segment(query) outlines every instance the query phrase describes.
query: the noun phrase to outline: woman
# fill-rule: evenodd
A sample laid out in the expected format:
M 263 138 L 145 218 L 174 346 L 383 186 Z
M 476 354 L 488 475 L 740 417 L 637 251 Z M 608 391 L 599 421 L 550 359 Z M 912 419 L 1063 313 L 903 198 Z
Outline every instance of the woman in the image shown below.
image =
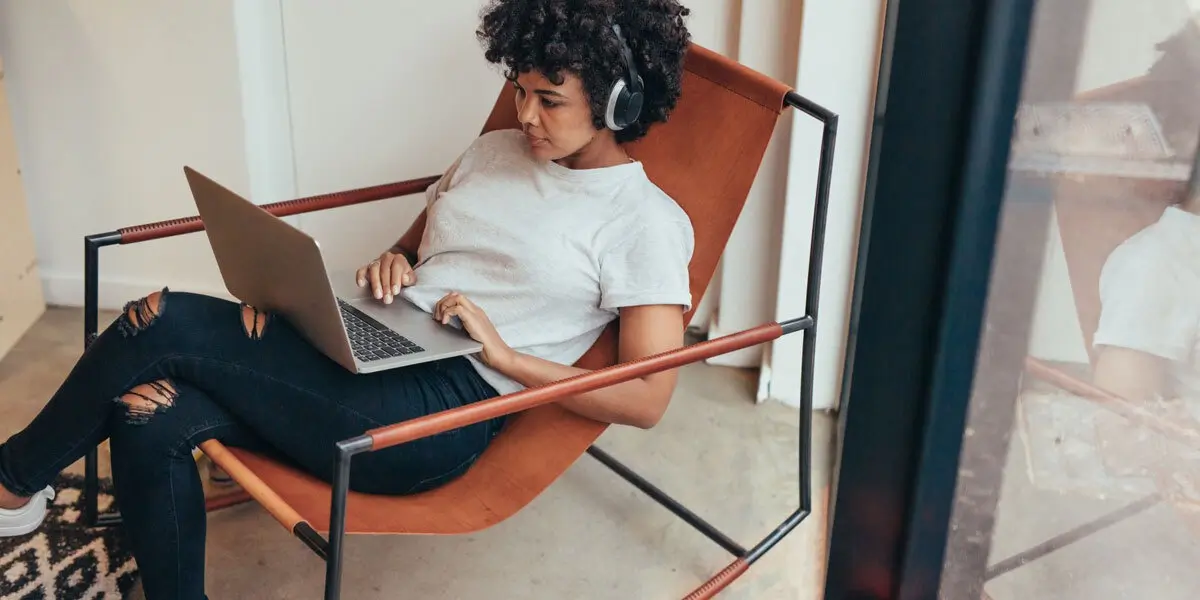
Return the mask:
M 1181 401 L 1195 420 L 1200 421 L 1200 153 L 1194 153 L 1191 177 L 1178 202 L 1167 207 L 1159 219 L 1120 244 L 1107 258 L 1102 269 L 1099 285 L 1101 312 L 1094 340 L 1096 359 L 1093 380 L 1096 385 L 1125 399 L 1141 403 L 1169 400 Z M 1196 148 L 1194 136 L 1190 147 Z
M 332 475 L 333 443 L 372 428 L 456 407 L 581 373 L 572 366 L 613 318 L 621 320 L 620 360 L 632 360 L 680 347 L 683 335 L 682 313 L 691 306 L 687 269 L 694 243 L 688 216 L 652 182 L 621 145 L 644 136 L 653 123 L 664 121 L 680 95 L 683 60 L 689 38 L 683 19 L 689 12 L 673 0 L 495 0 L 484 10 L 479 35 L 489 61 L 503 65 L 516 91 L 516 113 L 523 128 L 480 136 L 428 192 L 428 219 L 416 258 L 393 248 L 357 271 L 357 280 L 381 302 L 410 301 L 443 323 L 462 327 L 483 346 L 480 354 L 368 375 L 352 375 L 307 344 L 285 320 L 215 298 L 163 290 L 133 303 L 98 337 L 32 424 L 0 446 L 0 535 L 19 535 L 35 529 L 43 518 L 55 475 L 105 438 L 111 439 L 114 484 L 148 598 L 203 598 L 205 513 L 191 448 L 207 439 L 273 453 L 326 480 Z M 350 487 L 366 493 L 409 494 L 439 486 L 465 473 L 504 424 L 498 419 L 356 458 Z M 660 420 L 676 382 L 674 373 L 660 373 L 563 401 L 564 407 L 592 419 L 647 428 Z M 606 127 L 606 108 L 614 82 L 628 76 L 623 44 L 614 25 L 619 26 L 644 86 L 645 101 L 638 120 L 621 129 Z

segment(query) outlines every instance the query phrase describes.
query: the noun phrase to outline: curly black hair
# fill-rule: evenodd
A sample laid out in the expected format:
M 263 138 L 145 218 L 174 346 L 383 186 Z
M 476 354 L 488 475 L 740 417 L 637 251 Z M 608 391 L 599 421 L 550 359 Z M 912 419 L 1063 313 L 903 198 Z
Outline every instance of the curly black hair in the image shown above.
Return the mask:
M 509 80 L 529 70 L 539 71 L 557 85 L 561 84 L 563 71 L 580 76 L 591 106 L 594 127 L 604 129 L 604 111 L 613 82 L 627 73 L 619 42 L 612 25 L 617 24 L 632 51 L 636 68 L 644 83 L 644 105 L 638 121 L 615 133 L 618 142 L 626 143 L 643 137 L 654 123 L 665 122 L 681 94 L 684 58 L 691 38 L 683 20 L 691 12 L 675 0 L 492 0 L 482 11 L 481 24 L 476 33 L 485 50 L 488 62 L 504 66 Z

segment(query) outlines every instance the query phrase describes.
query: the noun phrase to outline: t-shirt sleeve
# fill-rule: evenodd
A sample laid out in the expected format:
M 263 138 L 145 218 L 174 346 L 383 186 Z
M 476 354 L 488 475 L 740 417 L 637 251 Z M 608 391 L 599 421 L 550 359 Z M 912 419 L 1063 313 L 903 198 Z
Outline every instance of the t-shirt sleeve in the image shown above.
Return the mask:
M 1192 344 L 1190 337 L 1195 325 L 1193 313 L 1189 308 L 1194 299 L 1184 298 L 1167 262 L 1138 246 L 1122 246 L 1113 252 L 1103 267 L 1100 282 L 1101 312 L 1093 343 L 1096 348 L 1103 345 L 1132 349 L 1175 361 L 1186 359 L 1191 350 Z
M 665 220 L 661 222 L 645 223 L 626 236 L 601 256 L 600 264 L 601 308 L 614 312 L 629 306 L 666 304 L 683 306 L 685 311 L 692 307 L 688 268 L 694 248 L 693 230 L 689 221 Z
M 440 196 L 452 187 L 453 183 L 466 155 L 470 150 L 459 156 L 443 174 L 438 180 L 428 186 L 426 190 L 426 195 L 427 207 L 431 207 L 436 202 Z

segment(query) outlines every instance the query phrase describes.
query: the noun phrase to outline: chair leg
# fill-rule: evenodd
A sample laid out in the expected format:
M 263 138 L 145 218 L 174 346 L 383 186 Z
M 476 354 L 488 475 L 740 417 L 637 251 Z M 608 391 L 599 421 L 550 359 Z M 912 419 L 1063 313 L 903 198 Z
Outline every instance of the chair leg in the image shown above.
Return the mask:
M 97 448 L 92 448 L 85 456 L 85 471 L 82 498 L 84 524 L 93 528 L 99 524 L 98 495 L 99 490 L 98 471 L 98 452 Z
M 325 600 L 339 600 L 343 563 L 346 509 L 346 503 L 349 485 L 350 463 L 350 455 L 344 452 L 339 455 L 339 460 L 335 468 L 331 505 L 329 540 L 329 554 L 326 560 Z
M 645 479 L 628 467 L 607 453 L 595 446 L 589 446 L 587 453 L 608 468 L 677 516 L 685 522 L 736 557 L 744 557 L 748 551 L 728 536 L 684 506 L 672 497 Z
M 351 460 L 354 455 L 371 449 L 374 440 L 368 436 L 360 436 L 337 443 L 336 447 L 337 457 L 332 484 L 329 536 L 328 542 L 329 550 L 326 567 L 325 600 L 339 600 L 342 574 L 346 523 L 347 499 L 349 488 Z
M 119 511 L 100 514 L 99 509 L 99 492 L 98 451 L 94 447 L 85 457 L 85 469 L 83 491 L 80 499 L 83 514 L 84 524 L 89 527 L 109 527 L 119 525 L 123 522 Z
M 334 548 L 331 543 L 329 554 L 325 559 L 326 563 L 326 572 L 324 600 L 340 600 L 340 587 L 343 552 L 343 546 L 340 544 Z

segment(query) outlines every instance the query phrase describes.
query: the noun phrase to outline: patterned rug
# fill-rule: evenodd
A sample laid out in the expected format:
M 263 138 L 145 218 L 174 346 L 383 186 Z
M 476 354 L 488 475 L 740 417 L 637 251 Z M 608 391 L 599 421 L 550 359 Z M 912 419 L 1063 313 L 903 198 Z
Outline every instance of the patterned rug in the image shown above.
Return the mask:
M 128 594 L 136 579 L 136 565 L 120 527 L 90 528 L 83 526 L 80 501 L 84 477 L 76 475 L 61 475 L 53 484 L 57 495 L 41 528 L 30 535 L 11 538 L 0 538 L 0 600 L 120 600 Z M 111 481 L 101 479 L 99 506 L 102 512 L 112 504 Z

